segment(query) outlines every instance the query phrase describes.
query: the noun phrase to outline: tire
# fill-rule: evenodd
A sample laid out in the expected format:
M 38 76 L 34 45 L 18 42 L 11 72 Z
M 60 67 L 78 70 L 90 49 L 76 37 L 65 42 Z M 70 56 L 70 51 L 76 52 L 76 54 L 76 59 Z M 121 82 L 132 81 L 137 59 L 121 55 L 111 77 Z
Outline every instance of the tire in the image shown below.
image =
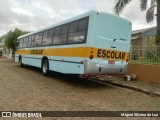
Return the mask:
M 49 71 L 49 64 L 48 59 L 47 61 L 46 59 L 42 61 L 42 69 L 41 67 L 43 75 L 46 76 L 48 75 Z
M 22 58 L 20 58 L 19 63 L 20 61 L 20 66 L 23 67 L 24 65 L 22 62 Z

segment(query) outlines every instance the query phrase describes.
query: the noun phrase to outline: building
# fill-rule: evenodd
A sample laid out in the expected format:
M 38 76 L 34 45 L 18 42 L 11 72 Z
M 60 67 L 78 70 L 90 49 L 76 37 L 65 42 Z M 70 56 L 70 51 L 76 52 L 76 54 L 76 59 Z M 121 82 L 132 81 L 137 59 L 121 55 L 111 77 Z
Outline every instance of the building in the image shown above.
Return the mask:
M 150 27 L 152 28 L 147 28 L 138 30 L 132 31 L 132 39 L 131 37 L 132 41 L 131 42 L 132 46 L 146 46 L 155 45 L 155 39 L 156 31 L 156 27 Z
M 3 36 L 1 37 L 0 38 L 0 56 L 4 55 L 5 53 L 6 55 L 6 50 L 4 40 L 4 36 Z

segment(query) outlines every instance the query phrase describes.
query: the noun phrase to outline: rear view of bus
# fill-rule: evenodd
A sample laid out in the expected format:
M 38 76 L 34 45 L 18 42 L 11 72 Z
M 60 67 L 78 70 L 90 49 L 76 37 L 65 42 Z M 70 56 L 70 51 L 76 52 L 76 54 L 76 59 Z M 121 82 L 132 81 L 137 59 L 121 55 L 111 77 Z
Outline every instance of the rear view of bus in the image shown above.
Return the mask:
M 123 74 L 127 72 L 128 61 L 129 57 L 130 44 L 131 40 L 131 28 L 132 30 L 131 22 L 117 16 L 112 15 L 102 12 L 96 12 L 90 16 L 88 32 L 87 41 L 88 46 L 89 44 L 89 49 L 88 53 L 89 59 L 85 61 L 85 74 L 89 73 L 98 74 Z
M 124 19 L 107 13 L 94 11 L 88 12 L 63 21 L 59 23 L 53 25 L 34 32 L 29 33 L 18 38 L 19 45 L 16 52 L 15 57 L 15 62 L 20 62 L 21 66 L 25 65 L 34 66 L 42 69 L 43 74 L 46 75 L 48 74 L 48 71 L 55 71 L 60 73 L 71 74 L 122 74 L 126 73 L 128 64 L 130 44 L 131 40 L 131 23 Z

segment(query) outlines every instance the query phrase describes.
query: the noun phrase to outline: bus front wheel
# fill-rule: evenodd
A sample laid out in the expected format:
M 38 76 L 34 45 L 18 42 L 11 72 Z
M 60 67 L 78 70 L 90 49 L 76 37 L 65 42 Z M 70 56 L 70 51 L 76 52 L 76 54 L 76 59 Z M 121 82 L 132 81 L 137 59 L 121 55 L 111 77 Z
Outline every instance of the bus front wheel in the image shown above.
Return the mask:
M 19 63 L 20 61 L 20 66 L 23 67 L 24 65 L 22 62 L 22 58 L 20 56 Z
M 43 60 L 42 63 L 42 72 L 44 76 L 47 76 L 49 72 L 49 65 L 48 60 Z

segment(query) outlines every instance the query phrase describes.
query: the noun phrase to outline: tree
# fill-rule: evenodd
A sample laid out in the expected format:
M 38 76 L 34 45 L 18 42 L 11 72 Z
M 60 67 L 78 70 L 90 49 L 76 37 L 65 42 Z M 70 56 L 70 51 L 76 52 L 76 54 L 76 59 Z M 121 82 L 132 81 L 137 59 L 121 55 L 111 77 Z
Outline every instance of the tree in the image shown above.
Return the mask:
M 2 42 L 3 37 L 0 37 L 0 42 Z
M 25 34 L 29 32 L 27 32 L 23 31 L 17 28 L 13 31 L 9 31 L 5 36 L 5 44 L 7 47 L 12 49 L 14 53 L 14 51 L 15 51 L 17 46 L 18 46 L 17 38 L 20 36 Z
M 0 37 L 0 42 L 2 42 L 2 41 L 5 36 L 6 35 L 4 35 Z
M 160 44 L 160 0 L 151 0 L 150 8 L 147 10 L 146 15 L 146 20 L 148 23 L 152 21 L 153 21 L 155 15 L 154 10 L 156 7 L 157 9 L 156 8 L 157 14 L 156 13 L 157 18 L 157 36 L 156 43 L 159 44 Z M 133 0 L 117 0 L 115 4 L 115 5 L 114 9 L 115 13 L 119 15 L 122 11 L 125 6 Z M 139 0 L 140 2 L 140 7 L 141 11 L 143 11 L 147 9 L 147 4 L 148 0 Z

